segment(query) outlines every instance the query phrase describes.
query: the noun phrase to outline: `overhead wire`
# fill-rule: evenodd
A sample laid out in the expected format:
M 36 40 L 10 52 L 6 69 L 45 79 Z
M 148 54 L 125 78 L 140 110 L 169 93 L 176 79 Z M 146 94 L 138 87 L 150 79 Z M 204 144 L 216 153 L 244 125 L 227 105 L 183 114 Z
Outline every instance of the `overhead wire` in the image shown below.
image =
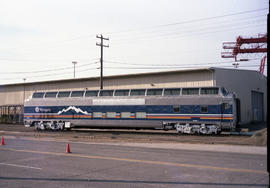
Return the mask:
M 267 10 L 267 8 L 262 8 L 264 9 L 258 9 L 229 14 L 204 18 L 189 20 L 184 21 L 158 25 L 145 28 L 122 31 L 106 33 L 109 34 L 113 34 L 126 33 L 132 31 L 138 31 L 154 29 L 159 29 L 167 28 L 172 26 L 176 26 L 186 24 L 194 23 L 212 20 L 215 20 L 219 18 L 225 18 L 237 15 L 243 15 L 256 12 Z M 189 34 L 179 36 L 179 29 L 178 32 L 176 33 L 171 33 L 159 36 L 160 37 L 168 37 L 172 38 L 172 36 L 181 37 L 191 36 L 194 35 L 207 34 L 219 32 L 224 31 L 224 28 L 223 30 L 204 32 L 203 33 L 201 28 L 198 29 L 185 32 Z M 46 72 L 60 71 L 64 70 L 73 69 L 73 67 L 66 67 L 64 68 L 50 69 L 39 71 L 14 72 L 0 72 L 0 74 L 32 74 Z M 90 37 L 90 35 L 86 36 L 75 37 L 70 39 L 64 40 L 62 40 L 62 42 L 66 42 L 81 39 L 85 37 Z M 54 75 L 56 74 L 48 74 L 46 75 L 38 75 L 33 77 L 44 77 Z M 84 65 L 77 65 L 76 68 L 87 66 L 92 64 L 86 64 Z M 206 31 L 210 29 L 214 29 L 217 27 L 207 27 L 209 28 L 205 28 Z M 239 23 L 236 28 L 242 28 L 244 27 L 239 27 Z M 104 67 L 107 68 L 117 68 L 115 67 Z M 141 67 L 141 69 L 146 69 L 146 66 L 145 68 Z M 84 70 L 80 72 L 87 71 L 88 70 Z M 253 25 L 257 24 L 258 27 L 258 22 Z M 260 24 L 263 26 L 266 24 Z M 61 42 L 61 41 L 59 41 L 55 43 L 57 43 Z M 93 70 L 98 68 L 93 68 L 95 69 L 90 69 Z M 228 25 L 227 23 L 227 27 L 229 27 Z M 71 73 L 67 73 L 65 74 L 69 74 Z M 149 39 L 149 37 L 146 38 Z M 210 65 L 209 62 L 208 65 Z M 263 16 L 265 15 L 260 15 Z M 144 38 L 139 38 L 142 39 Z M 94 64 L 96 63 L 91 63 Z M 134 67 L 129 67 L 132 68 Z
M 229 17 L 237 15 L 247 14 L 257 12 L 268 10 L 268 8 L 260 8 L 262 9 L 257 9 L 246 11 L 239 12 L 235 13 L 227 14 L 216 16 L 203 18 L 197 19 L 187 20 L 185 21 L 175 22 L 167 24 L 162 24 L 154 26 L 144 27 L 145 28 L 131 29 L 119 31 L 111 32 L 104 33 L 106 34 L 108 34 L 123 33 L 128 32 L 141 30 L 145 30 L 153 28 L 164 27 L 177 25 L 181 25 L 183 24 L 199 22 L 204 21 L 211 20 L 219 18 Z
M 248 21 L 250 21 L 249 22 L 253 20 L 255 22 L 261 17 L 265 17 L 265 21 L 267 17 L 267 14 L 263 14 L 265 15 L 258 15 L 250 17 L 238 18 L 234 20 L 223 20 L 225 21 L 215 20 L 219 22 L 214 23 L 200 23 L 200 25 L 197 24 L 195 25 L 186 24 L 183 28 L 182 24 L 180 28 L 173 27 L 167 28 L 155 28 L 149 31 L 143 32 L 143 36 L 146 35 L 151 35 L 155 33 L 165 32 L 169 31 L 170 32 L 173 30 L 178 32 L 186 29 L 201 30 L 201 27 L 206 25 L 207 24 L 207 28 L 211 28 L 211 27 L 208 27 L 212 25 L 215 27 L 212 27 L 213 28 L 219 28 L 222 26 L 228 27 L 232 26 L 230 24 L 237 24 L 237 25 L 246 23 L 240 20 Z M 120 36 L 122 35 L 116 37 L 119 38 L 114 40 L 118 41 L 120 37 L 120 40 L 126 39 L 124 35 Z M 229 25 L 227 24 L 228 22 L 230 23 Z M 224 25 L 225 24 L 226 24 L 228 25 Z M 169 34 L 171 33 L 166 33 Z M 167 30 L 164 30 L 165 29 Z
M 141 40 L 147 40 L 159 38 L 164 38 L 171 39 L 180 38 L 188 36 L 196 36 L 200 35 L 205 34 L 217 33 L 225 31 L 233 31 L 237 29 L 241 29 L 253 27 L 258 26 L 267 26 L 267 22 L 265 21 L 259 21 L 257 22 L 249 23 L 245 25 L 233 24 L 235 25 L 228 25 L 225 27 L 215 27 L 209 28 L 211 27 L 205 28 L 200 28 L 192 30 L 189 30 L 181 32 L 174 32 L 154 35 L 150 35 L 138 36 L 128 39 L 120 41 L 116 42 L 114 45 L 125 44 L 125 43 L 130 44 L 130 41 L 139 42 L 141 42 Z M 259 23 L 261 22 L 266 22 L 264 23 Z
M 181 69 L 190 69 L 208 67 L 227 68 L 232 68 L 234 67 L 232 63 L 235 63 L 235 61 L 230 61 L 220 62 L 210 63 L 190 64 L 150 64 L 144 65 L 146 64 L 129 63 L 123 62 L 111 61 L 105 60 L 104 62 L 111 64 L 132 65 L 130 66 L 106 66 L 103 68 L 110 69 L 114 69 L 137 70 L 156 70 Z M 250 62 L 260 60 L 260 58 L 255 58 L 253 59 L 249 59 L 247 62 L 239 61 L 243 64 L 238 64 L 239 68 L 247 68 L 260 67 L 260 64 L 249 64 L 247 63 Z M 232 65 L 227 65 L 230 64 Z
M 230 17 L 238 15 L 242 15 L 269 10 L 266 8 L 260 8 L 262 9 L 257 9 L 239 12 L 228 14 L 221 15 L 217 16 L 203 18 L 197 19 L 187 20 L 185 21 L 175 22 L 167 24 L 163 24 L 152 26 L 142 28 L 125 30 L 119 31 L 109 32 L 105 32 L 105 34 L 109 34 L 125 33 L 133 31 L 139 31 L 153 29 L 159 28 L 172 26 L 179 25 L 194 23 L 205 21 L 214 20 L 216 19 Z M 79 40 L 91 37 L 93 37 L 97 34 L 92 33 L 94 34 L 76 36 L 69 39 L 61 40 L 53 42 L 43 42 L 35 44 L 31 44 L 30 48 L 32 48 L 39 45 L 42 45 L 42 47 L 47 44 L 55 44 L 59 45 L 59 43 L 63 43 L 73 41 Z M 8 50 L 13 49 L 22 48 L 20 47 L 15 47 Z M 95 40 L 95 38 L 94 38 L 90 40 Z M 46 47 L 48 47 L 48 46 L 44 46 Z
M 49 72 L 60 71 L 65 70 L 72 69 L 75 67 L 71 66 L 69 67 L 65 67 L 53 69 L 50 69 L 38 71 L 34 71 L 18 72 L 0 72 L 0 74 L 31 74 L 38 73 Z M 93 62 L 95 63 L 89 63 L 81 65 L 77 65 L 76 68 L 78 68 L 88 66 L 99 63 L 97 62 Z
M 105 67 L 103 68 L 114 69 L 128 69 L 137 70 L 135 69 L 139 70 L 143 69 L 144 70 L 149 70 L 154 69 L 158 70 L 171 69 L 175 69 L 173 70 L 182 68 L 189 69 L 196 68 L 200 68 L 209 67 L 207 66 L 199 66 L 201 67 L 195 66 L 180 66 L 170 67 L 172 66 L 166 67 L 167 66 L 161 67 L 124 67 L 120 66 L 122 67 Z M 255 65 L 237 65 L 240 67 L 258 67 L 261 65 L 259 64 Z M 224 67 L 231 68 L 235 67 L 232 65 L 216 65 L 218 66 L 213 66 L 218 68 L 220 67 Z M 265 66 L 267 66 L 266 64 Z
M 150 64 L 144 65 L 146 64 L 130 63 L 115 61 L 105 60 L 103 61 L 111 64 L 117 64 L 132 65 L 141 66 L 139 67 L 146 66 L 162 66 L 160 67 L 165 66 L 179 66 L 179 64 Z M 188 63 L 190 64 L 180 64 L 180 66 L 189 66 L 193 65 L 191 66 L 198 65 L 209 65 L 220 64 L 233 63 L 236 61 L 225 61 L 223 62 L 207 63 L 192 64 Z M 253 58 L 255 59 L 250 59 L 249 61 L 259 60 L 261 58 Z
M 34 78 L 45 77 L 54 76 L 65 75 L 70 74 L 70 75 L 74 73 L 72 72 L 62 72 L 64 73 L 60 73 L 54 74 L 56 73 L 51 74 L 37 75 L 31 76 L 27 76 L 19 78 L 0 78 L 0 79 L 4 80 L 8 80 L 13 79 L 13 80 L 15 79 L 20 80 L 18 79 L 22 80 L 23 78 L 27 79 Z M 91 70 L 95 70 L 99 68 L 97 67 L 95 68 L 90 68 L 82 70 L 76 70 L 76 74 L 78 72 L 85 72 Z

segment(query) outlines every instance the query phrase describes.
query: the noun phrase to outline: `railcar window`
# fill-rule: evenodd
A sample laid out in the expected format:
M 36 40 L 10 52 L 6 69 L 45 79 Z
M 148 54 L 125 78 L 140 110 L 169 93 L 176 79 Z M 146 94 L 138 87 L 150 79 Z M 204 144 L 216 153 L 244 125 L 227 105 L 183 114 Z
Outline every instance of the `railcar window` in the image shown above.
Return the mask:
M 101 112 L 93 112 L 93 117 L 96 118 L 102 118 L 103 113 Z
M 229 109 L 230 108 L 230 104 L 226 103 L 224 103 L 222 104 L 223 110 Z
M 146 118 L 146 113 L 144 112 L 136 112 L 135 115 L 136 118 Z
M 85 97 L 97 97 L 98 96 L 98 92 L 100 91 L 96 90 L 93 90 L 91 91 L 86 91 L 85 93 Z
M 57 92 L 46 92 L 45 97 L 46 98 L 56 98 Z
M 113 90 L 101 90 L 99 96 L 113 96 Z
M 134 89 L 132 90 L 131 91 L 130 96 L 145 96 L 145 94 L 146 90 L 144 89 Z
M 129 94 L 129 90 L 116 90 L 114 94 L 114 96 L 128 96 Z
M 201 88 L 201 95 L 217 95 L 218 94 L 219 88 Z
M 164 96 L 171 96 L 180 95 L 180 88 L 178 89 L 165 89 L 164 92 Z
M 58 98 L 69 97 L 71 92 L 67 91 L 68 92 L 59 92 L 58 94 Z
M 208 111 L 208 106 L 201 106 L 201 113 L 207 113 Z
M 72 91 L 71 96 L 72 97 L 83 97 L 84 93 L 84 91 Z
M 109 118 L 116 118 L 116 112 L 106 112 L 106 117 Z
M 222 87 L 221 90 L 222 94 L 224 95 L 222 96 L 227 96 L 228 94 L 228 93 L 226 89 Z
M 147 96 L 161 96 L 162 94 L 163 89 L 148 89 L 147 92 Z
M 173 106 L 173 111 L 176 112 L 180 112 L 180 106 Z
M 131 117 L 131 113 L 129 112 L 121 112 L 121 118 L 130 118 Z
M 34 93 L 32 97 L 33 98 L 43 98 L 44 94 L 46 93 L 43 92 L 37 92 L 39 93 Z
M 182 91 L 182 95 L 198 95 L 199 93 L 199 88 L 183 88 Z

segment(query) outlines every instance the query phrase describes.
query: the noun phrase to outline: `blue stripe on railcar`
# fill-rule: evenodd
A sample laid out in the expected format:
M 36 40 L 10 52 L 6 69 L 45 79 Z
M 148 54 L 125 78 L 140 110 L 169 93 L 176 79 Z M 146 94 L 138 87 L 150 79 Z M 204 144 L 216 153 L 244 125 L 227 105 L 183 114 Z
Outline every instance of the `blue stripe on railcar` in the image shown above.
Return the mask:
M 169 105 L 132 105 L 130 106 L 75 106 L 78 108 L 82 110 L 82 111 L 86 111 L 90 113 L 95 112 L 138 112 L 155 113 L 159 113 L 192 114 L 218 114 L 222 113 L 222 110 L 221 105 L 207 105 L 208 108 L 206 113 L 202 113 L 201 110 L 201 106 L 207 106 L 205 105 L 173 105 L 175 106 Z M 69 106 L 45 106 L 41 107 L 25 107 L 24 110 L 25 113 L 57 113 L 62 110 L 68 108 Z M 228 108 L 230 109 L 223 110 L 223 113 L 227 114 L 232 113 L 232 107 Z M 177 106 L 181 107 L 179 111 L 174 111 L 173 107 Z M 69 110 L 71 111 L 63 112 L 66 114 L 73 114 L 75 110 Z M 83 114 L 80 112 L 78 112 L 78 114 Z
M 159 120 L 166 120 L 189 121 L 207 121 L 223 121 L 225 122 L 232 121 L 232 117 L 228 116 L 232 114 L 232 106 L 226 109 L 222 109 L 222 105 L 207 105 L 207 110 L 207 112 L 203 113 L 201 111 L 201 107 L 206 105 L 129 105 L 131 106 L 126 105 L 122 106 L 60 106 L 24 107 L 25 119 L 100 119 L 100 118 L 109 120 L 114 119 L 114 121 L 117 118 L 92 117 L 91 113 L 96 112 L 100 112 L 104 113 L 109 112 L 114 112 L 118 113 L 125 112 L 129 112 L 133 113 L 140 112 L 145 112 L 147 116 L 144 118 L 135 118 L 137 117 L 129 118 L 124 118 L 118 117 L 117 119 L 122 120 L 144 119 Z M 179 111 L 174 110 L 175 107 L 179 107 Z

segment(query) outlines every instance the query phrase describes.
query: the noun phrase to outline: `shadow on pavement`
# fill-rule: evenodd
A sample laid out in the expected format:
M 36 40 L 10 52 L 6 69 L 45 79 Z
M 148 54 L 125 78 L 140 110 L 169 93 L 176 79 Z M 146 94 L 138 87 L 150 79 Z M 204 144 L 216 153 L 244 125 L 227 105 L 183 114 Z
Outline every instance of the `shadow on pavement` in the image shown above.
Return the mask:
M 269 185 L 265 184 L 256 184 L 236 183 L 219 183 L 209 182 L 211 183 L 205 182 L 194 182 L 166 181 L 156 181 L 136 180 L 117 180 L 89 179 L 73 179 L 53 178 L 33 178 L 15 177 L 0 177 L 0 180 L 7 180 L 26 181 L 45 181 L 58 182 L 56 181 L 63 182 L 80 182 L 99 183 L 113 183 L 140 184 L 159 184 L 178 185 L 199 185 L 218 186 L 222 186 L 235 187 L 239 186 L 252 187 L 266 187 Z

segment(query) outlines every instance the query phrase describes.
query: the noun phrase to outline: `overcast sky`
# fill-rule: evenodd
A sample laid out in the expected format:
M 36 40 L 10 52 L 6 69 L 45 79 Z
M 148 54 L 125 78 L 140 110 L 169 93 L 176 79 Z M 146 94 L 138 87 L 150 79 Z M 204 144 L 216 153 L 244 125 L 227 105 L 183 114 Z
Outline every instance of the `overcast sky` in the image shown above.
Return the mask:
M 233 68 L 232 63 L 233 59 L 221 59 L 222 43 L 235 41 L 237 36 L 252 37 L 266 33 L 267 26 L 268 0 L 153 0 L 15 0 L 0 0 L 0 84 L 18 83 L 23 82 L 23 77 L 28 82 L 73 78 L 72 61 L 77 61 L 76 70 L 76 78 L 99 76 L 99 69 L 100 47 L 96 46 L 96 42 L 101 42 L 95 36 L 102 33 L 104 37 L 109 37 L 109 41 L 103 41 L 110 48 L 104 48 L 104 75 L 129 74 L 143 72 L 161 71 L 212 66 L 216 67 Z M 260 59 L 264 54 L 249 56 L 250 61 L 240 63 L 240 68 L 255 70 L 259 69 Z

